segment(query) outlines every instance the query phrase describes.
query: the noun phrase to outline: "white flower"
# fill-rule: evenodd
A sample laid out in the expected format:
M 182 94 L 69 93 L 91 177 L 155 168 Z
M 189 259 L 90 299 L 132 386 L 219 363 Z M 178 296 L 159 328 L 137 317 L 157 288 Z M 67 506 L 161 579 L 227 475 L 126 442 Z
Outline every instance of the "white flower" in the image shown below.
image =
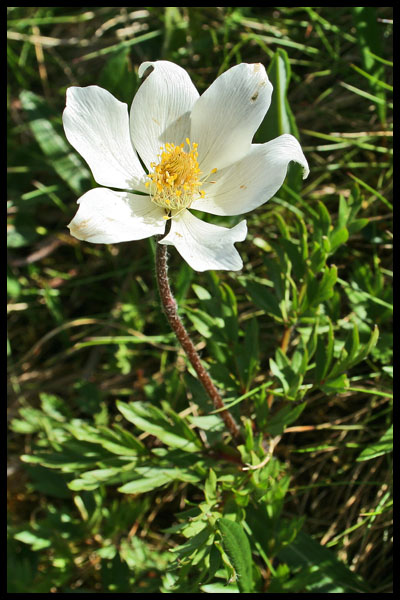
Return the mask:
M 69 226 L 72 235 L 79 239 L 95 243 L 114 243 L 141 239 L 164 233 L 167 221 L 171 221 L 170 231 L 159 243 L 173 245 L 194 270 L 201 271 L 212 269 L 239 270 L 244 265 L 233 243 L 245 240 L 247 232 L 246 220 L 229 229 L 204 222 L 192 214 L 189 208 L 217 215 L 239 215 L 256 208 L 272 197 L 283 184 L 290 160 L 301 163 L 305 178 L 310 170 L 299 143 L 293 136 L 286 134 L 264 144 L 252 144 L 252 140 L 270 105 L 272 88 L 262 64 L 239 64 L 224 73 L 200 96 L 184 69 L 168 61 L 144 62 L 139 68 L 139 77 L 153 68 L 135 95 L 129 117 L 127 106 L 98 86 L 68 88 L 63 120 L 66 137 L 87 162 L 97 183 L 104 186 L 90 190 L 78 200 L 79 209 Z

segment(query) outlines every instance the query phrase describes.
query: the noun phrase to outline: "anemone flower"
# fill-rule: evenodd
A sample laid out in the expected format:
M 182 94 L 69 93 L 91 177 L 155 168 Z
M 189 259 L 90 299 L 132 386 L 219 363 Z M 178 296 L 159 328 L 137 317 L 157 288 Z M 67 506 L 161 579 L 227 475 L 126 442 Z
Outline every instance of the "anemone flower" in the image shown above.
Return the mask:
M 139 69 L 139 76 L 148 75 L 135 95 L 129 116 L 127 105 L 119 101 L 107 91 L 97 86 L 68 88 L 63 121 L 66 137 L 88 164 L 95 180 L 101 186 L 87 192 L 78 200 L 79 208 L 69 227 L 72 235 L 81 240 L 96 243 L 116 243 L 143 239 L 156 234 L 159 244 L 173 245 L 192 268 L 197 271 L 213 269 L 238 270 L 244 265 L 233 243 L 245 240 L 247 229 L 245 219 L 230 229 L 203 221 L 191 212 L 198 211 L 223 216 L 242 215 L 260 206 L 273 196 L 284 182 L 289 162 L 294 161 L 302 165 L 304 179 L 309 173 L 308 165 L 299 143 L 292 135 L 284 134 L 264 144 L 252 144 L 252 140 L 269 107 L 273 88 L 262 64 L 238 64 L 220 75 L 200 97 L 185 69 L 169 61 L 144 62 Z

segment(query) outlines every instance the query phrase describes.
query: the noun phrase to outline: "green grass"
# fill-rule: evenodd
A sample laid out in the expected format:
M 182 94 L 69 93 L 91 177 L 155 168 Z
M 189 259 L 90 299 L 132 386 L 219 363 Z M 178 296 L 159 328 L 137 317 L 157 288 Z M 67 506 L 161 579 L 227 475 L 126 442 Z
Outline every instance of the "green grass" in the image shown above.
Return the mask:
M 226 591 L 226 582 L 240 592 L 315 593 L 391 593 L 391 580 L 392 205 L 392 20 L 391 7 L 134 7 L 14 7 L 8 9 L 8 236 L 9 500 L 9 591 L 28 593 L 70 592 L 207 593 Z M 114 245 L 90 245 L 70 237 L 67 226 L 76 211 L 76 198 L 96 185 L 86 165 L 65 140 L 61 119 L 67 87 L 98 84 L 129 105 L 139 84 L 137 68 L 145 60 L 169 59 L 187 69 L 201 94 L 221 72 L 240 62 L 262 62 L 276 86 L 273 104 L 254 141 L 261 144 L 288 129 L 298 135 L 312 172 L 303 183 L 294 165 L 277 196 L 247 216 L 249 235 L 239 248 L 244 264 L 243 272 L 194 273 L 172 248 L 170 260 L 171 283 L 185 321 L 214 380 L 244 428 L 246 441 L 239 454 L 221 429 L 221 422 L 188 369 L 160 309 L 154 274 L 154 241 L 150 240 Z M 260 465 L 271 440 L 281 436 L 273 460 L 258 470 L 240 471 L 238 464 Z M 253 566 L 248 578 L 249 541 Z M 181 569 L 171 570 L 178 555 Z M 220 219 L 230 227 L 236 218 Z M 183 440 L 191 444 L 181 456 Z

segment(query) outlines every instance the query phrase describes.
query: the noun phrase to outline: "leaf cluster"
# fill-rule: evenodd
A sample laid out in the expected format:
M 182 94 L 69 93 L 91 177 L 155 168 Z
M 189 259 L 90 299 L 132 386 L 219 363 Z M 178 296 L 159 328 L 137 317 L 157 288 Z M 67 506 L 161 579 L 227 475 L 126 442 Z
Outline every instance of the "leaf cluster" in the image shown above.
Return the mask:
M 390 589 L 391 493 L 391 412 L 392 350 L 391 193 L 392 189 L 390 7 L 8 7 L 8 154 L 9 158 L 8 247 L 10 429 L 8 569 L 10 593 L 351 593 L 386 592 Z M 225 69 L 244 61 L 265 63 L 275 90 L 271 106 L 254 140 L 258 144 L 288 132 L 300 139 L 312 171 L 305 182 L 296 166 L 291 164 L 285 184 L 275 197 L 249 216 L 249 237 L 238 249 L 245 259 L 243 273 L 194 274 L 175 254 L 170 259 L 171 282 L 183 319 L 213 380 L 242 429 L 243 440 L 236 446 L 170 333 L 155 294 L 152 241 L 101 247 L 74 241 L 66 232 L 78 196 L 95 185 L 88 168 L 65 141 L 61 120 L 67 86 L 100 84 L 129 105 L 138 85 L 137 68 L 142 61 L 169 59 L 188 69 L 200 93 Z M 231 227 L 235 220 L 220 218 L 221 224 Z

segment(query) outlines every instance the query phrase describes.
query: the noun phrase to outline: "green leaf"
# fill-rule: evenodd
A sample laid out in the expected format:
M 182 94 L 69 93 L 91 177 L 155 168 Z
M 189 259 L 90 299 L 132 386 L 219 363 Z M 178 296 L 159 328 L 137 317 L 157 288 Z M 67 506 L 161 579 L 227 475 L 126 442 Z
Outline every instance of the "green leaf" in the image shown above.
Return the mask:
M 112 453 L 121 456 L 135 456 L 144 454 L 147 452 L 144 445 L 130 433 L 117 425 L 114 425 L 114 431 L 106 427 L 95 427 L 91 426 L 86 423 L 77 421 L 74 421 L 66 427 L 71 434 L 79 440 L 86 441 L 98 444 Z
M 289 240 L 291 239 L 290 232 L 289 234 L 289 229 L 285 221 L 282 216 L 278 213 L 276 213 L 275 217 L 281 236 L 280 234 L 280 239 Z
M 317 347 L 318 339 L 318 333 L 319 321 L 318 317 L 316 317 L 313 328 L 311 332 L 307 341 L 306 348 L 308 359 L 308 361 L 310 361 L 312 357 L 313 357 Z
M 15 534 L 14 537 L 15 539 L 28 545 L 30 545 L 33 551 L 41 550 L 50 546 L 52 542 L 50 539 L 41 538 L 39 535 L 32 531 L 23 531 Z
M 209 594 L 224 593 L 230 594 L 235 593 L 240 593 L 236 584 L 228 584 L 221 582 L 217 582 L 209 584 L 204 585 L 200 586 L 202 591 Z
M 197 331 L 204 337 L 209 338 L 215 335 L 216 330 L 224 328 L 224 322 L 222 318 L 218 317 L 213 317 L 208 313 L 199 309 L 192 309 L 186 306 L 185 308 L 185 312 L 187 316 L 193 324 Z
M 267 429 L 269 433 L 273 436 L 281 435 L 285 431 L 286 426 L 296 421 L 306 406 L 306 401 L 293 407 L 293 405 L 286 405 L 275 414 L 272 418 L 268 419 L 267 424 Z
M 136 438 L 128 431 L 114 423 L 113 427 L 114 431 L 106 430 L 108 439 L 102 439 L 101 443 L 103 447 L 111 452 L 119 455 L 122 454 L 128 450 L 130 455 L 140 454 L 144 454 L 146 450 L 144 444 Z M 102 432 L 106 428 L 101 428 L 98 429 Z
M 167 445 L 173 448 L 179 448 L 187 452 L 198 452 L 202 446 L 195 433 L 191 431 L 188 427 L 185 430 L 187 437 L 182 437 L 176 433 L 176 424 L 170 422 L 168 418 L 161 410 L 154 406 L 143 402 L 133 402 L 128 404 L 118 401 L 117 406 L 120 411 L 127 420 L 135 424 L 138 428 L 155 436 Z M 178 419 L 182 419 L 176 415 Z
M 209 525 L 205 525 L 201 531 L 189 539 L 188 541 L 181 545 L 170 550 L 176 554 L 177 553 L 181 556 L 193 556 L 197 551 L 203 547 L 213 533 L 212 529 Z
M 39 431 L 43 428 L 43 421 L 44 423 L 43 413 L 39 410 L 28 407 L 19 409 L 19 415 L 23 418 L 21 419 L 16 418 L 11 421 L 10 429 L 18 433 L 25 434 L 30 434 Z
M 154 467 L 150 465 L 138 466 L 134 467 L 134 473 L 139 477 L 134 477 L 130 483 L 128 483 L 120 488 L 124 493 L 130 493 L 128 490 L 143 488 L 148 486 L 148 489 L 152 489 L 173 481 L 181 481 L 191 483 L 196 483 L 201 479 L 198 475 L 189 469 L 173 467 Z
M 321 236 L 328 236 L 329 234 L 331 223 L 331 218 L 329 212 L 326 207 L 322 202 L 318 202 L 319 221 L 315 224 L 316 230 L 318 234 L 318 238 Z
M 115 96 L 126 103 L 131 103 L 138 83 L 134 70 L 130 66 L 130 47 L 125 47 L 111 56 L 107 61 L 100 74 L 99 78 L 98 85 L 106 89 Z
M 328 394 L 337 393 L 342 393 L 346 391 L 349 386 L 347 375 L 345 373 L 333 379 L 329 379 L 324 382 L 320 387 L 324 392 Z
M 270 106 L 266 116 L 257 133 L 257 139 L 263 142 L 271 140 L 283 134 L 292 134 L 299 140 L 299 134 L 295 119 L 287 98 L 287 93 L 291 76 L 291 69 L 288 54 L 284 49 L 280 48 L 275 52 L 268 69 L 268 76 L 273 86 L 273 92 Z M 292 190 L 299 191 L 301 187 L 302 175 L 300 166 L 292 163 L 289 167 L 287 182 L 288 187 Z M 282 190 L 281 193 L 286 194 Z
M 163 471 L 162 469 L 158 469 L 157 472 L 153 472 L 151 476 L 143 476 L 130 482 L 125 484 L 117 489 L 119 492 L 129 494 L 140 494 L 151 491 L 166 484 L 171 483 L 173 480 L 169 471 Z
M 332 551 L 321 545 L 310 536 L 304 532 L 300 531 L 290 545 L 279 551 L 277 555 L 279 559 L 295 569 L 306 569 L 311 568 L 320 572 L 320 576 L 317 581 L 308 585 L 306 591 L 317 593 L 368 593 L 370 591 L 366 583 L 336 558 Z
M 224 282 L 220 286 L 221 299 L 220 308 L 222 312 L 222 317 L 224 321 L 224 329 L 225 337 L 230 341 L 236 342 L 237 341 L 239 325 L 238 324 L 238 312 L 236 295 L 230 286 Z
M 247 323 L 245 331 L 244 344 L 242 340 L 236 345 L 236 361 L 241 380 L 243 383 L 246 390 L 247 391 L 254 377 L 256 371 L 259 365 L 259 350 L 258 337 L 259 333 L 257 320 L 254 318 Z
M 27 113 L 29 124 L 34 135 L 43 152 L 48 158 L 48 162 L 63 180 L 77 195 L 81 195 L 85 188 L 89 187 L 91 181 L 91 177 L 90 173 L 81 160 L 64 138 L 56 130 L 48 118 L 45 101 L 41 98 L 32 92 L 23 90 L 20 95 L 21 104 Z
M 285 239 L 279 239 L 279 245 L 284 248 L 294 269 L 294 272 L 297 279 L 301 279 L 306 271 L 307 266 L 306 261 L 302 255 L 302 250 L 301 246 L 289 240 Z
M 375 325 L 374 329 L 371 334 L 370 338 L 368 342 L 354 358 L 351 363 L 351 367 L 358 363 L 365 359 L 375 346 L 378 340 L 379 336 L 379 328 Z
M 363 461 L 370 460 L 377 457 L 382 455 L 391 453 L 393 450 L 393 426 L 390 426 L 389 428 L 377 442 L 370 445 L 362 451 L 360 455 L 357 457 L 357 461 Z
M 385 89 L 377 85 L 377 81 L 384 80 L 384 67 L 380 62 L 375 59 L 373 55 L 382 55 L 382 37 L 381 29 L 378 22 L 377 7 L 352 7 L 354 23 L 357 31 L 357 38 L 363 62 L 363 66 L 367 74 L 372 78 L 368 80 L 371 91 L 375 93 L 380 102 L 377 102 L 377 109 L 381 123 L 385 123 L 386 115 L 386 96 Z
M 332 323 L 329 318 L 328 320 L 329 328 L 327 340 L 324 336 L 320 335 L 318 338 L 316 351 L 315 356 L 316 365 L 315 372 L 315 380 L 318 382 L 324 379 L 329 369 L 332 360 L 333 354 L 334 339 Z
M 271 358 L 270 359 L 269 363 L 271 372 L 281 383 L 285 394 L 288 394 L 289 390 L 289 384 L 287 380 L 286 376 L 276 362 Z
M 207 337 L 212 338 L 212 342 L 236 342 L 238 335 L 238 325 L 237 302 L 235 294 L 230 287 L 225 283 L 220 282 L 216 275 L 208 273 L 209 286 L 208 290 L 196 284 L 192 286 L 194 291 L 201 302 L 201 310 L 186 309 L 188 316 L 192 321 L 200 333 Z M 216 356 L 217 361 L 222 361 L 222 356 Z
M 278 300 L 275 294 L 271 292 L 267 286 L 256 282 L 247 280 L 244 284 L 251 298 L 255 304 L 280 321 L 282 321 L 282 315 Z
M 356 356 L 360 346 L 359 332 L 356 321 L 354 322 L 352 327 L 349 332 L 346 340 L 344 346 L 345 351 L 346 349 L 348 361 L 351 362 Z
M 307 289 L 301 309 L 303 311 L 310 308 L 316 307 L 324 301 L 332 296 L 334 286 L 337 280 L 337 267 L 334 265 L 330 268 L 326 266 L 321 280 L 310 276 L 307 277 Z
M 336 226 L 339 229 L 346 227 L 350 214 L 351 208 L 350 204 L 348 204 L 344 196 L 340 194 L 339 199 L 339 204 L 338 215 L 337 219 Z
M 358 232 L 362 229 L 367 226 L 369 222 L 369 218 L 361 218 L 353 220 L 351 223 L 350 222 L 347 228 L 350 236 Z
M 325 266 L 327 255 L 323 248 L 320 244 L 314 241 L 312 245 L 312 251 L 309 260 L 309 266 L 314 276 L 320 273 L 321 269 Z
M 218 549 L 215 545 L 213 545 L 210 550 L 209 557 L 209 562 L 208 581 L 209 581 L 213 580 L 216 573 L 219 569 L 221 565 L 221 554 Z
M 299 239 L 301 251 L 302 260 L 306 261 L 309 255 L 308 240 L 308 234 L 307 227 L 303 219 L 298 216 L 295 224 L 299 235 Z
M 353 361 L 357 355 L 360 351 L 360 346 L 359 333 L 358 328 L 356 322 L 354 322 L 352 327 L 349 331 L 344 345 L 341 351 L 339 358 L 333 366 L 333 367 L 329 374 L 329 378 L 333 378 L 338 375 L 342 372 L 348 370 L 349 366 Z
M 339 246 L 343 244 L 348 240 L 349 236 L 349 232 L 346 228 L 336 229 L 329 234 L 329 239 L 331 248 L 329 253 L 332 254 L 336 251 Z
M 270 107 L 264 121 L 261 126 L 264 137 L 264 141 L 269 141 L 285 133 L 289 133 L 298 138 L 298 131 L 293 114 L 290 108 L 287 98 L 287 92 L 291 76 L 291 68 L 287 52 L 282 49 L 278 49 L 275 53 L 270 63 L 268 70 L 268 76 L 273 86 L 273 93 Z
M 217 478 L 215 473 L 212 468 L 209 471 L 209 475 L 205 482 L 205 488 L 204 490 L 207 503 L 211 506 L 216 503 L 216 490 Z
M 193 441 L 200 448 L 200 442 L 197 436 L 182 417 L 173 410 L 170 405 L 168 401 L 162 401 L 162 408 L 166 417 L 172 422 L 172 426 L 174 433 L 187 440 Z
M 238 586 L 240 593 L 251 593 L 253 588 L 252 577 L 252 557 L 250 545 L 248 538 L 243 529 L 242 525 L 235 521 L 225 518 L 220 518 L 217 522 L 217 526 L 221 533 L 222 537 L 222 542 L 223 548 L 229 558 L 236 573 Z
M 73 439 L 67 439 L 64 431 L 55 428 L 51 429 L 52 424 L 47 424 L 47 428 L 52 433 L 48 433 L 51 442 L 58 450 L 38 452 L 34 454 L 26 455 L 21 455 L 21 460 L 33 464 L 40 464 L 52 469 L 59 469 L 66 473 L 74 473 L 77 471 L 92 469 L 98 465 L 100 461 L 107 460 L 110 456 L 109 452 L 100 447 L 90 443 Z
M 193 283 L 192 285 L 192 289 L 193 289 L 197 297 L 201 300 L 210 300 L 213 298 L 212 297 L 209 291 L 203 287 L 197 284 Z

